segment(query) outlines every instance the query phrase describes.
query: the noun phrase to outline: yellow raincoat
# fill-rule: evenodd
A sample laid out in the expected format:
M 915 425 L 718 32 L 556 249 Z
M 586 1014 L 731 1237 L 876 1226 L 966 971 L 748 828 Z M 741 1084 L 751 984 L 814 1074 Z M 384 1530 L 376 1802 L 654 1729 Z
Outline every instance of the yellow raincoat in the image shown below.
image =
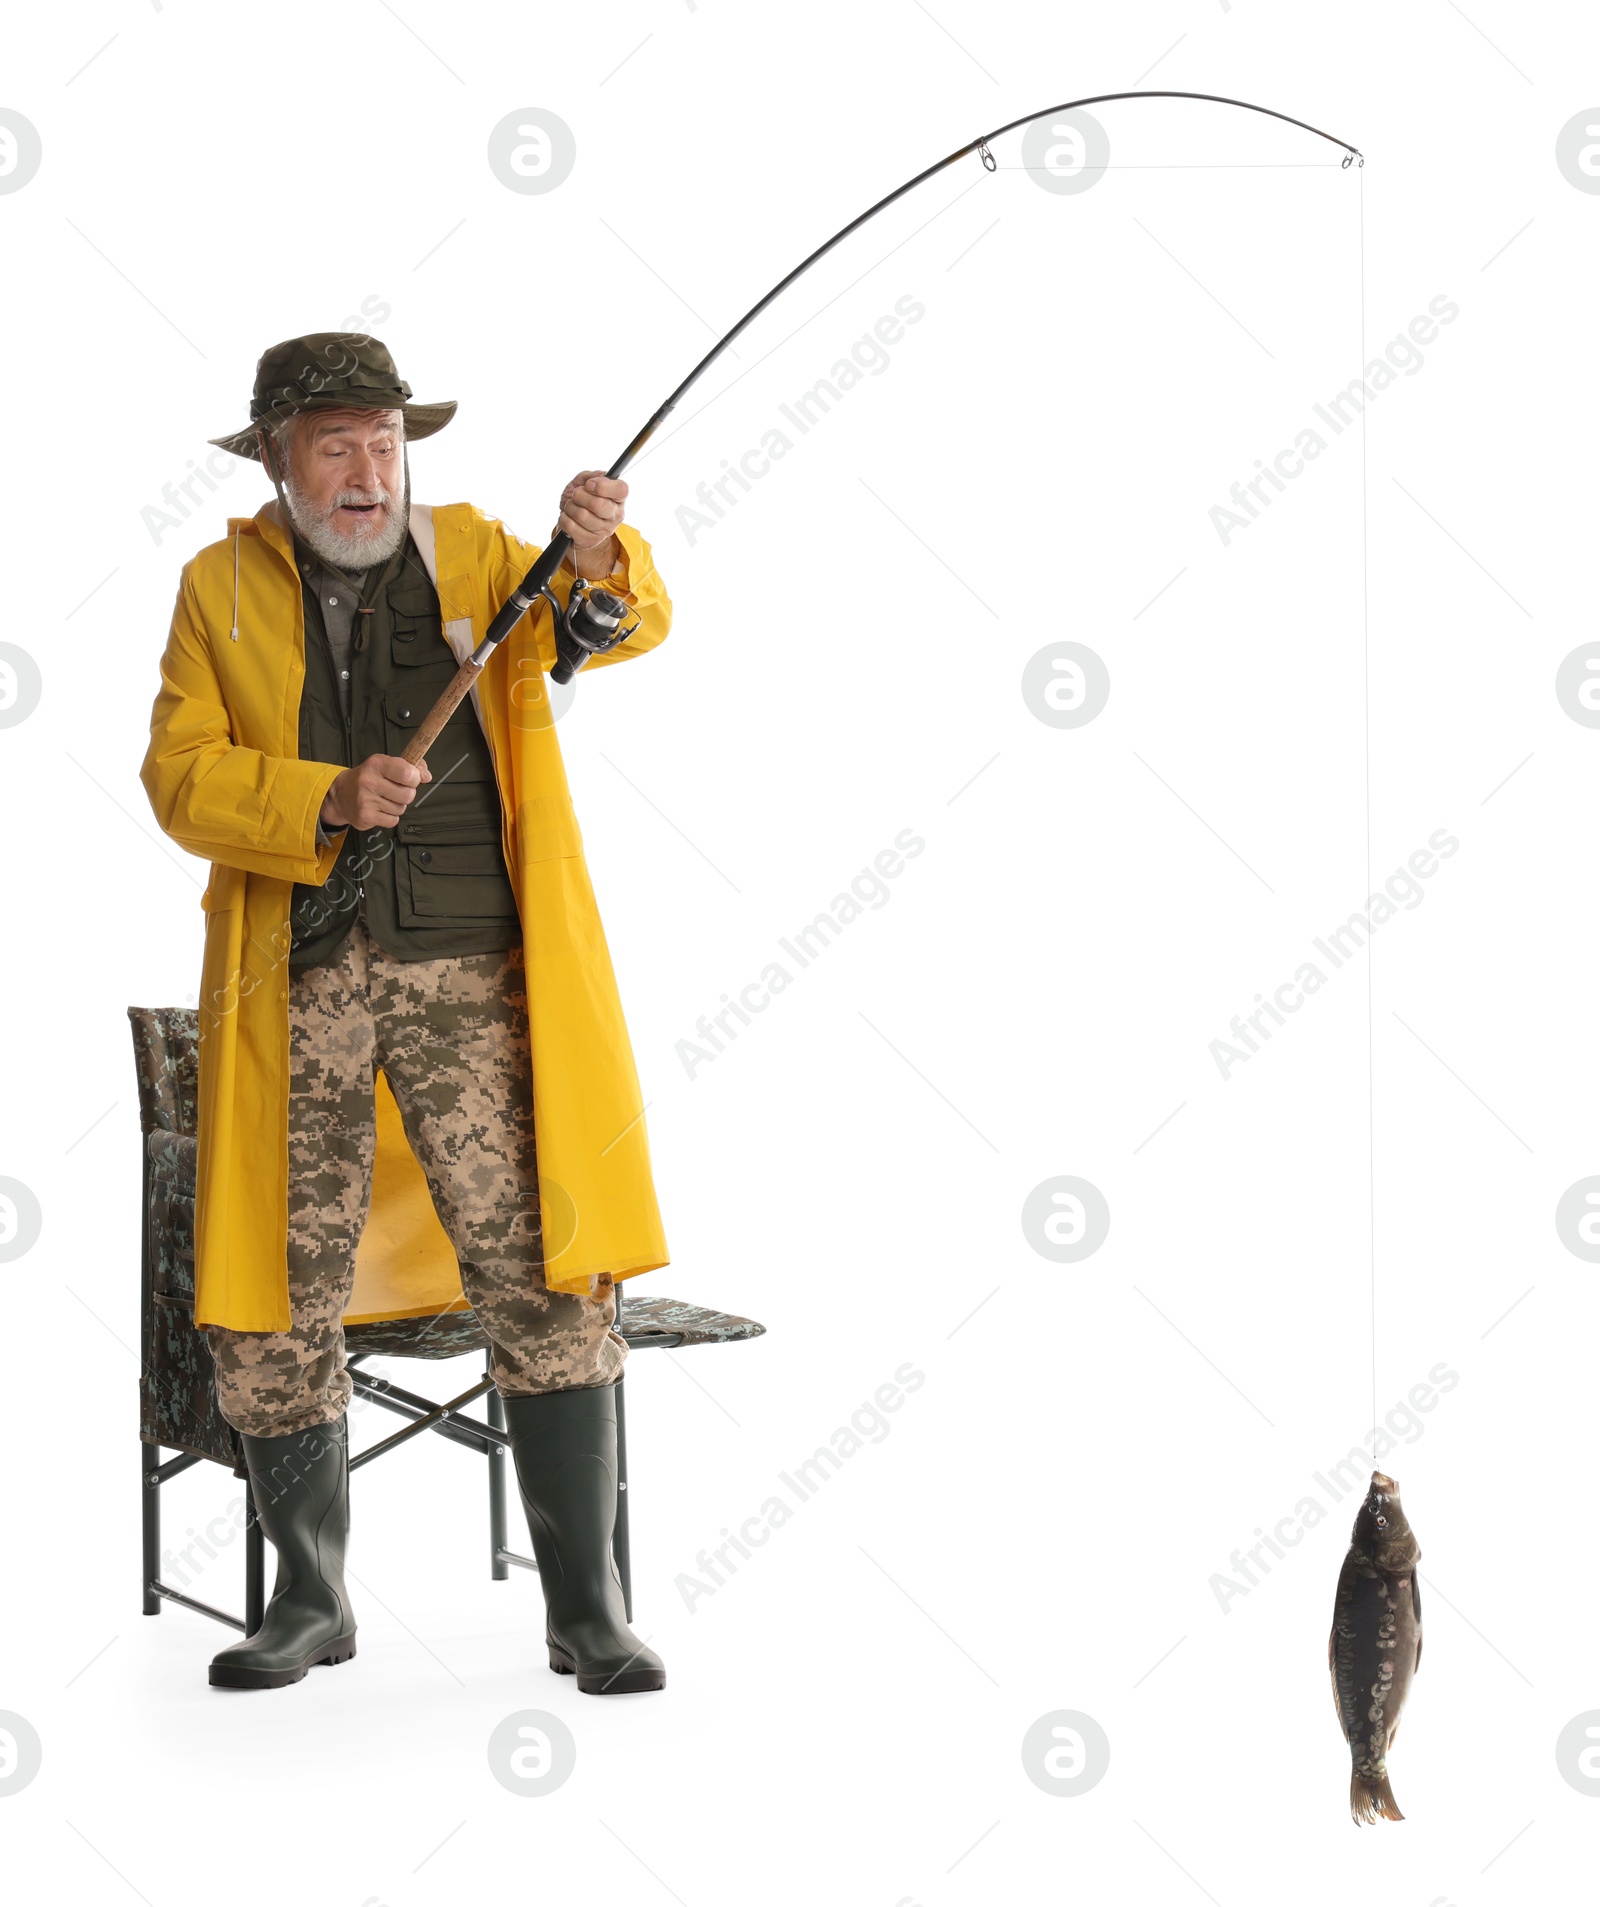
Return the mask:
M 185 849 L 211 860 L 201 992 L 195 1321 L 246 1331 L 288 1330 L 287 1245 L 289 914 L 293 884 L 326 882 L 341 843 L 316 848 L 317 815 L 340 765 L 298 760 L 298 713 L 304 670 L 304 618 L 292 541 L 273 500 L 252 519 L 230 519 L 227 539 L 203 549 L 183 570 L 141 777 L 161 827 Z M 493 756 L 502 805 L 504 851 L 523 923 L 539 1182 L 549 1285 L 587 1293 L 594 1274 L 626 1277 L 667 1263 L 634 1061 L 564 771 L 544 676 L 555 660 L 549 607 L 541 606 L 496 650 L 472 696 Z M 359 1246 L 348 1322 L 422 1315 L 465 1306 L 457 1264 L 383 1075 L 376 1089 L 377 1141 L 370 1215 Z M 463 659 L 540 552 L 471 505 L 412 508 L 410 530 L 438 588 L 445 636 Z M 621 525 L 627 590 L 643 625 L 619 650 L 591 660 L 589 670 L 654 649 L 668 634 L 672 609 L 643 538 Z M 563 600 L 571 582 L 563 574 L 551 584 Z

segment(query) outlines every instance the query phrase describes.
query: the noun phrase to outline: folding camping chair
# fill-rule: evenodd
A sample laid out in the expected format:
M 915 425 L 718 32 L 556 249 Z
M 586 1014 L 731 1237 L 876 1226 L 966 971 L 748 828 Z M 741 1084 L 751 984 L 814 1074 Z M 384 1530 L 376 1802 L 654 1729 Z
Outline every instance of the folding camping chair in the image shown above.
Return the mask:
M 220 1415 L 209 1343 L 193 1323 L 199 1031 L 194 1009 L 130 1007 L 142 1130 L 140 1439 L 142 1462 L 142 1613 L 156 1615 L 167 1600 L 251 1634 L 261 1625 L 265 1602 L 264 1546 L 237 1433 Z M 488 1345 L 470 1309 L 413 1318 L 346 1326 L 346 1346 L 354 1390 L 363 1399 L 408 1421 L 404 1427 L 350 1458 L 352 1473 L 428 1430 L 488 1460 L 490 1575 L 505 1581 L 512 1566 L 536 1569 L 534 1561 L 508 1547 L 505 1459 L 509 1442 L 501 1400 L 489 1375 L 441 1404 L 365 1369 L 371 1357 L 453 1358 Z M 226 1466 L 246 1482 L 246 1593 L 243 1619 L 186 1593 L 161 1579 L 161 1486 L 204 1459 Z M 624 1298 L 619 1285 L 617 1329 L 632 1351 L 733 1342 L 761 1335 L 765 1327 L 751 1320 L 657 1295 Z M 616 1384 L 619 1473 L 614 1548 L 628 1615 L 632 1615 L 627 1494 L 625 1383 Z M 485 1395 L 487 1419 L 470 1417 L 463 1407 Z

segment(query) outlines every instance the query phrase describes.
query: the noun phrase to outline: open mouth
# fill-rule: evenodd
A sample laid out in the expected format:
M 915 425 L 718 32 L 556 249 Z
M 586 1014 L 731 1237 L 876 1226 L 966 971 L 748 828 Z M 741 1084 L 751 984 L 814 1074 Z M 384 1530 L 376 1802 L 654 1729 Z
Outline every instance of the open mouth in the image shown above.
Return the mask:
M 379 514 L 383 507 L 381 504 L 341 504 L 336 511 L 337 515 L 359 520 L 370 518 Z

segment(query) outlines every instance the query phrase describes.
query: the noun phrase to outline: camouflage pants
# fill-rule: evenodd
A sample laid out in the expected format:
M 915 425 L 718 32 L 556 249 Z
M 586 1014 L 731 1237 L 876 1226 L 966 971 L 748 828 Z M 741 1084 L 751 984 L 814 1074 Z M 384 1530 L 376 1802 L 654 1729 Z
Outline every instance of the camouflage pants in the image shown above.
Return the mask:
M 336 963 L 308 970 L 290 981 L 290 1057 L 288 1275 L 292 1329 L 279 1333 L 243 1333 L 208 1325 L 222 1414 L 239 1431 L 260 1437 L 292 1434 L 332 1421 L 345 1411 L 353 1388 L 345 1364 L 342 1317 L 351 1296 L 356 1246 L 368 1212 L 375 1147 L 374 1071 L 384 1071 L 461 1269 L 463 1288 L 490 1343 L 491 1371 L 503 1395 L 525 1395 L 610 1384 L 620 1376 L 626 1347 L 615 1331 L 616 1299 L 609 1276 L 594 1277 L 589 1295 L 548 1291 L 544 1284 L 522 949 L 407 963 L 388 957 L 357 921 Z

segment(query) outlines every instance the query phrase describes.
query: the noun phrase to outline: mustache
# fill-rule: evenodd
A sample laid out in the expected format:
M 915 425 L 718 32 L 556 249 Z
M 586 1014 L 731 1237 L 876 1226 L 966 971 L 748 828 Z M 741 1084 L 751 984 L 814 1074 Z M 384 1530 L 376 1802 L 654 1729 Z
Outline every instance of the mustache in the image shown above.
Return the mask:
M 336 494 L 327 507 L 326 515 L 331 518 L 338 509 L 347 505 L 392 507 L 395 499 L 385 486 L 380 485 L 371 490 L 346 489 Z

